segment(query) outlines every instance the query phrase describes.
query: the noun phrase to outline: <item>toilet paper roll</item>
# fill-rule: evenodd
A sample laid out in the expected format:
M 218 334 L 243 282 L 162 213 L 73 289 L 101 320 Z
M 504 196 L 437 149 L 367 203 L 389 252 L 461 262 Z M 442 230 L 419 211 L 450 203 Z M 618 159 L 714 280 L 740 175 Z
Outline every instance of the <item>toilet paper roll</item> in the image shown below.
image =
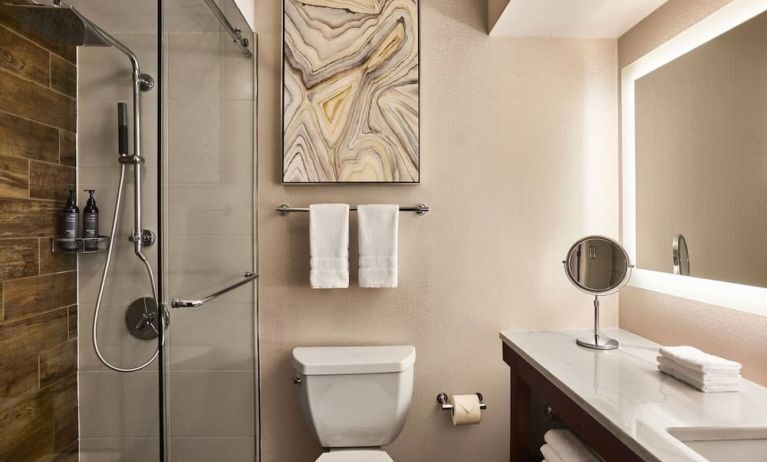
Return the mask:
M 481 420 L 480 398 L 475 394 L 468 394 L 466 395 L 454 395 L 450 397 L 449 402 L 453 405 L 452 414 L 452 420 L 454 425 L 468 425 L 479 424 Z

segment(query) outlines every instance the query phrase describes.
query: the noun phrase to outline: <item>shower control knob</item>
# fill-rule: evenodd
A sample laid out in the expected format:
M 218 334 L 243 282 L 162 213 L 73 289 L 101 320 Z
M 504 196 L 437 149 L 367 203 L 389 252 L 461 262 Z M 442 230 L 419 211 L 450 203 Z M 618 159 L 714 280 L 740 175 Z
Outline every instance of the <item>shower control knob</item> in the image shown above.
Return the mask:
M 155 82 L 153 78 L 148 74 L 141 74 L 137 82 L 141 91 L 146 92 L 151 90 L 154 88 Z
M 142 246 L 152 246 L 156 240 L 156 236 L 154 232 L 145 228 L 141 233 L 140 237 L 136 234 L 133 234 L 128 237 L 129 242 L 137 242 L 139 238 L 141 239 Z

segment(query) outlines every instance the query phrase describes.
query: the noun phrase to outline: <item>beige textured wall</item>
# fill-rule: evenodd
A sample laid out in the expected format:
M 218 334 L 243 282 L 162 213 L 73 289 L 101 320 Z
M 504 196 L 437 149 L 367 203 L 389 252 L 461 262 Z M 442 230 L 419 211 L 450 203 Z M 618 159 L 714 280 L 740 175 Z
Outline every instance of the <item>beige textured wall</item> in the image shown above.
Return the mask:
M 560 262 L 572 242 L 588 233 L 618 234 L 617 83 L 617 53 L 615 41 L 524 40 L 488 38 L 486 0 L 422 0 L 422 38 L 422 184 L 417 186 L 283 186 L 280 182 L 280 22 L 280 2 L 260 0 L 256 3 L 260 50 L 259 77 L 259 174 L 260 320 L 262 456 L 265 462 L 312 462 L 321 453 L 303 421 L 291 377 L 290 349 L 303 345 L 366 344 L 414 344 L 417 348 L 415 396 L 404 434 L 387 450 L 397 462 L 508 461 L 508 370 L 502 361 L 498 331 L 503 329 L 587 327 L 591 321 L 591 300 L 568 283 Z M 279 216 L 272 210 L 283 202 L 298 206 L 331 201 L 425 203 L 433 208 L 428 216 L 403 215 L 400 222 L 400 288 L 392 290 L 361 290 L 314 291 L 308 288 L 308 215 Z M 490 406 L 481 426 L 453 428 L 447 415 L 435 409 L 435 396 L 440 390 L 448 393 L 483 392 Z M 606 298 L 605 325 L 617 325 L 617 297 Z
M 744 363 L 744 376 L 767 385 L 767 350 L 764 343 L 767 330 L 767 317 L 757 316 L 634 288 L 627 288 L 620 294 L 620 325 L 624 328 L 661 343 L 668 344 L 692 344 L 714 353 L 735 359 Z M 629 64 L 730 1 L 726 0 L 671 0 L 619 39 L 619 60 L 621 67 Z

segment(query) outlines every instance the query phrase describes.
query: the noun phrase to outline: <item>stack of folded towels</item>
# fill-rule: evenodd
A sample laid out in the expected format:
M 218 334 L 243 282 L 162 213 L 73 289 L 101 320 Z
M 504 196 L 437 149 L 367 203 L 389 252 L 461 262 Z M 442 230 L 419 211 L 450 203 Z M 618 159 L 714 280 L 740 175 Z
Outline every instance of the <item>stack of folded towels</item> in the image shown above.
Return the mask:
M 541 453 L 544 458 L 543 462 L 602 462 L 602 459 L 596 455 L 570 431 L 562 429 L 550 430 L 544 435 L 545 444 L 541 447 Z
M 689 346 L 675 346 L 673 347 L 661 347 L 657 358 L 659 370 L 704 392 L 729 392 L 738 390 L 741 380 L 741 364 L 739 363 L 708 354 L 696 348 Z

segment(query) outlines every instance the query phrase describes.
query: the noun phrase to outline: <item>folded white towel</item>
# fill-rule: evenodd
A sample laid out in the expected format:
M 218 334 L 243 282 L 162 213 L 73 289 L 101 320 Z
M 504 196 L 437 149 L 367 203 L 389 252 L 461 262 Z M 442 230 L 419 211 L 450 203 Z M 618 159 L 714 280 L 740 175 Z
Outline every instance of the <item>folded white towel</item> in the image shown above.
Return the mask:
M 359 247 L 359 286 L 366 288 L 395 288 L 398 284 L 398 229 L 399 205 L 358 205 Z
M 740 390 L 740 381 L 739 379 L 728 382 L 717 383 L 705 382 L 689 377 L 682 373 L 677 369 L 673 368 L 667 368 L 659 364 L 658 369 L 662 372 L 675 378 L 703 392 L 709 393 L 720 392 L 734 392 Z
M 739 381 L 742 377 L 740 373 L 736 370 L 726 371 L 704 372 L 681 365 L 663 356 L 657 356 L 658 366 L 667 369 L 672 369 L 676 371 L 680 374 L 691 379 L 704 384 L 727 384 Z
M 660 355 L 668 358 L 681 365 L 704 372 L 734 371 L 739 371 L 742 367 L 740 363 L 712 355 L 706 353 L 694 347 L 688 346 L 676 346 L 672 347 L 660 347 Z
M 311 287 L 318 289 L 345 288 L 349 287 L 349 204 L 312 204 L 310 208 L 310 277 Z
M 566 462 L 559 458 L 559 457 L 549 445 L 545 444 L 539 449 L 541 453 L 544 458 L 544 462 Z
M 559 429 L 549 430 L 544 436 L 545 441 L 559 459 L 564 462 L 601 462 L 601 459 L 595 454 L 569 430 Z

